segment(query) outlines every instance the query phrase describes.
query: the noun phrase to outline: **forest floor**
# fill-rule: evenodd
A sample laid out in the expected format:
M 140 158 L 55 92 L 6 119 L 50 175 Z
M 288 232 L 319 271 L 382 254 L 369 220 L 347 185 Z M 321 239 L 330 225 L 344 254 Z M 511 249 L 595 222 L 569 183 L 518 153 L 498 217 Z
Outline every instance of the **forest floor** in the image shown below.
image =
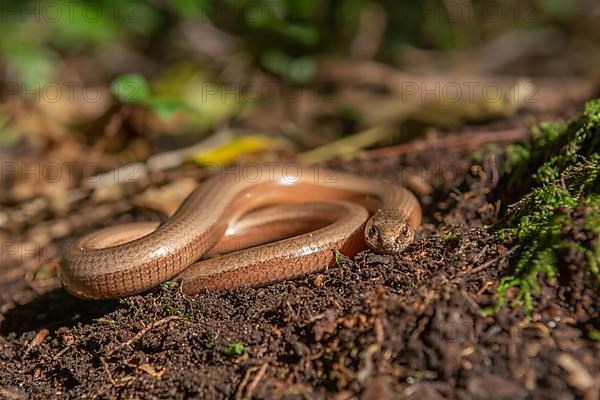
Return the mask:
M 366 250 L 323 272 L 257 289 L 249 288 L 190 296 L 182 295 L 176 287 L 162 287 L 152 292 L 112 302 L 88 302 L 76 299 L 60 288 L 52 266 L 20 276 L 18 263 L 3 267 L 0 343 L 0 397 L 129 398 L 228 398 L 441 399 L 600 398 L 600 342 L 588 338 L 589 327 L 599 328 L 599 292 L 574 259 L 569 274 L 539 288 L 531 315 L 509 304 L 494 313 L 488 311 L 497 303 L 496 290 L 500 278 L 510 270 L 514 245 L 497 240 L 492 229 L 506 205 L 497 200 L 506 195 L 497 191 L 501 160 L 491 152 L 475 163 L 471 149 L 454 147 L 451 140 L 445 144 L 337 164 L 334 168 L 402 183 L 410 175 L 422 184 L 418 196 L 424 208 L 424 227 L 407 250 L 400 255 L 379 255 Z M 71 236 L 122 221 L 156 218 L 154 214 L 138 207 L 112 205 L 105 216 L 94 218 L 96 199 L 84 199 L 73 212 L 94 223 L 75 230 Z M 505 121 L 463 128 L 453 136 L 484 135 L 493 143 L 494 132 L 524 128 L 523 113 Z M 199 175 L 197 167 L 185 166 L 149 183 L 150 188 Z M 580 107 L 565 107 L 561 113 L 540 118 L 574 116 Z M 130 190 L 122 201 L 130 203 L 137 190 Z

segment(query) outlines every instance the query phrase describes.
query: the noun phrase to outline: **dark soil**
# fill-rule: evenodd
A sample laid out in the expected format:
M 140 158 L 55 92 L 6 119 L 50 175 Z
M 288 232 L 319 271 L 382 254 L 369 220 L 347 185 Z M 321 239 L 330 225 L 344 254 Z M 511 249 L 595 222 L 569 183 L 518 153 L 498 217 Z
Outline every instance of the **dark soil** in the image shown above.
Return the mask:
M 498 243 L 489 227 L 497 221 L 501 206 L 494 190 L 499 178 L 499 160 L 492 156 L 484 158 L 483 165 L 472 165 L 470 155 L 442 149 L 359 163 L 340 164 L 338 168 L 402 182 L 407 166 L 432 189 L 419 194 L 425 213 L 425 225 L 415 242 L 401 255 L 377 255 L 367 250 L 320 274 L 263 288 L 185 296 L 175 287 L 163 287 L 151 293 L 113 302 L 87 302 L 76 299 L 58 287 L 51 271 L 43 289 L 27 276 L 3 283 L 0 347 L 0 395 L 9 398 L 33 397 L 98 398 L 228 398 L 443 399 L 598 398 L 600 375 L 599 342 L 589 339 L 590 332 L 600 327 L 599 294 L 581 265 L 585 260 L 571 260 L 557 281 L 539 289 L 533 314 L 528 317 L 521 308 L 508 306 L 489 316 L 483 311 L 496 304 L 495 287 L 510 267 L 510 255 L 516 251 L 510 243 Z M 113 223 L 125 220 L 131 211 L 126 209 L 111 216 Z M 139 219 L 152 216 L 137 210 Z M 174 179 L 176 173 L 161 180 Z M 1 270 L 10 275 L 10 267 Z

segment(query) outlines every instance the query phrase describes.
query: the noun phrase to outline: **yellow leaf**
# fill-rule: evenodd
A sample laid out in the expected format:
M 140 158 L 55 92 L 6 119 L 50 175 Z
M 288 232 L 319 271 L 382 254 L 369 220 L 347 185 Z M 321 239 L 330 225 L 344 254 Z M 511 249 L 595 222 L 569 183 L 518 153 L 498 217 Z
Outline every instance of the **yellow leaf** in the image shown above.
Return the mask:
M 193 155 L 189 160 L 199 164 L 221 163 L 225 164 L 233 162 L 243 155 L 265 151 L 279 147 L 279 142 L 273 138 L 260 135 L 252 135 L 234 139 L 226 144 L 213 149 L 203 151 Z

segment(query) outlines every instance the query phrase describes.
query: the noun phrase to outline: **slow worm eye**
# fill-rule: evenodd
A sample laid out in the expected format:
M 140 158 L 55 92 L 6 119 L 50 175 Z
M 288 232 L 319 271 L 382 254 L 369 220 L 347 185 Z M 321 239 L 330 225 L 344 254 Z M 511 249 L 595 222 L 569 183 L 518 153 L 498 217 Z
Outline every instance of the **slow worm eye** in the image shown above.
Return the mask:
M 376 228 L 372 225 L 371 225 L 368 230 L 368 233 L 369 237 L 374 237 L 378 235 L 378 233 L 377 228 Z

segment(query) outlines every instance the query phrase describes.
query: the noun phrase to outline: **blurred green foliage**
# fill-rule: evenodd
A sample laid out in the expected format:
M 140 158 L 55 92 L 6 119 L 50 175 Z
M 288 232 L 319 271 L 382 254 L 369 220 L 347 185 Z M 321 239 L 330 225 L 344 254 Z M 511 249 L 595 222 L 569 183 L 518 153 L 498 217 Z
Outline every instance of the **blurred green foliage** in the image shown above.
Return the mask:
M 179 97 L 170 97 L 157 95 L 151 92 L 149 84 L 144 77 L 138 74 L 125 74 L 120 76 L 111 83 L 111 92 L 123 103 L 141 104 L 156 112 L 159 117 L 168 118 L 175 112 L 181 110 L 192 112 L 195 110 Z
M 379 52 L 379 58 L 393 60 L 398 47 L 403 44 L 432 49 L 453 50 L 482 43 L 500 32 L 519 27 L 532 27 L 569 22 L 574 26 L 585 11 L 581 1 L 568 2 L 556 0 L 519 1 L 505 0 L 377 0 L 184 0 L 162 1 L 136 0 L 5 0 L 0 7 L 0 16 L 3 25 L 0 58 L 25 82 L 42 84 L 53 77 L 57 64 L 66 56 L 122 47 L 132 48 L 141 53 L 168 52 L 174 47 L 165 42 L 178 40 L 176 33 L 179 22 L 210 23 L 238 38 L 242 51 L 249 55 L 264 68 L 290 81 L 303 82 L 314 72 L 314 56 L 318 54 L 346 54 L 366 11 L 376 6 L 385 13 L 386 31 Z M 185 54 L 168 54 L 174 58 L 183 59 Z

